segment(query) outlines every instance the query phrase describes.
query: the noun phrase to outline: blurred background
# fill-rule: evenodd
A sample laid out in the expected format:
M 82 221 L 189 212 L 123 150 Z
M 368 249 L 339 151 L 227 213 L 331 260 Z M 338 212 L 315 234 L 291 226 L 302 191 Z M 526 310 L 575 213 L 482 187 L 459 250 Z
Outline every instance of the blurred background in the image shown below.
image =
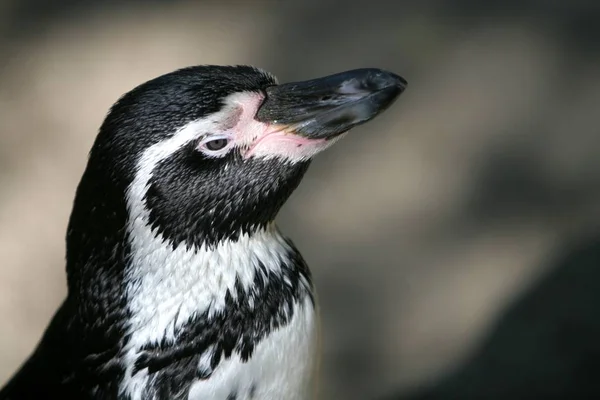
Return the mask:
M 402 75 L 410 82 L 407 91 L 386 114 L 360 128 L 315 161 L 305 180 L 280 215 L 280 227 L 295 240 L 313 270 L 320 297 L 324 338 L 321 390 L 323 399 L 513 398 L 577 398 L 600 396 L 600 251 L 600 3 L 592 1 L 512 0 L 282 1 L 0 0 L 0 343 L 0 385 L 8 378 L 33 348 L 65 294 L 64 235 L 74 192 L 83 170 L 89 148 L 108 108 L 119 96 L 141 82 L 180 67 L 197 64 L 252 64 L 273 72 L 282 82 L 311 78 L 359 67 L 381 67 Z

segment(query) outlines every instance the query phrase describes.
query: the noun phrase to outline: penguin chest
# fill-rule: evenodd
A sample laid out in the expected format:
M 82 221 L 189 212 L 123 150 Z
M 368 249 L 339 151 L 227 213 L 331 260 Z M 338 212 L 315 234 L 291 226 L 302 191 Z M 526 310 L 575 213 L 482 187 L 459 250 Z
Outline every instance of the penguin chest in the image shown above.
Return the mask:
M 119 390 L 131 400 L 189 399 L 194 400 L 241 400 L 245 399 L 276 400 L 308 400 L 313 397 L 311 385 L 313 369 L 316 361 L 317 323 L 309 271 L 296 249 L 273 229 L 242 237 L 235 241 L 226 241 L 211 249 L 188 249 L 182 245 L 170 250 L 143 226 L 132 240 L 132 263 L 128 275 L 127 296 L 130 318 L 128 322 L 129 336 L 122 353 L 124 375 Z
M 192 400 L 306 400 L 314 399 L 315 389 L 315 378 L 317 358 L 317 321 L 315 309 L 311 300 L 305 299 L 301 302 L 293 305 L 293 315 L 287 324 L 272 331 L 255 346 L 251 356 L 245 362 L 240 355 L 234 352 L 229 358 L 222 360 L 207 379 L 198 379 L 192 384 L 187 399 Z

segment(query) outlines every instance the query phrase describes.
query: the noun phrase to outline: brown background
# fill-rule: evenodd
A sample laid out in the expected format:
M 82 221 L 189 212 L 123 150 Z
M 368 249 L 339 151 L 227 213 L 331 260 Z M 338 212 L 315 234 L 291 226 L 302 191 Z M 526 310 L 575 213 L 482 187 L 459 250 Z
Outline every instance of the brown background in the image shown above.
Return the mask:
M 592 236 L 600 220 L 600 14 L 598 2 L 510 0 L 331 1 L 209 2 L 162 1 L 0 0 L 0 337 L 0 385 L 31 351 L 64 295 L 64 234 L 75 188 L 84 167 L 91 142 L 109 106 L 124 92 L 152 77 L 183 66 L 198 64 L 254 64 L 275 73 L 282 82 L 310 78 L 358 67 L 382 67 L 405 76 L 409 88 L 392 109 L 372 123 L 360 128 L 315 161 L 305 180 L 279 216 L 280 227 L 293 238 L 311 265 L 319 291 L 324 326 L 323 399 L 371 399 L 390 392 L 404 393 L 418 387 L 427 389 L 471 367 L 500 329 L 508 333 L 495 350 L 508 364 L 487 363 L 468 381 L 484 393 L 511 384 L 534 391 L 509 380 L 515 369 L 551 385 L 554 375 L 543 375 L 550 366 L 558 365 L 568 390 L 596 390 L 570 377 L 593 372 L 587 356 L 599 354 L 600 306 L 599 270 L 560 266 L 560 256 L 573 244 Z M 505 313 L 525 303 L 520 325 L 512 323 Z M 531 293 L 542 293 L 531 310 L 523 298 Z M 568 279 L 554 277 L 562 268 L 572 272 Z M 576 344 L 581 356 L 563 358 Z M 584 322 L 572 324 L 571 316 L 576 315 Z

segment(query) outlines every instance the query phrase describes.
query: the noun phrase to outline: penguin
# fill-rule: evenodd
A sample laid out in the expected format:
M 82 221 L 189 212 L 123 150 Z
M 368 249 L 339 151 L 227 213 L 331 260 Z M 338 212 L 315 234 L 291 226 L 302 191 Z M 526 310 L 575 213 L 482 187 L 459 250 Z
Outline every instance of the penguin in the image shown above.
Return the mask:
M 66 235 L 66 269 L 68 293 L 33 353 L 0 392 L 1 400 L 43 399 L 202 400 L 307 400 L 315 397 L 315 371 L 318 348 L 318 323 L 315 294 L 309 268 L 293 242 L 281 233 L 273 220 L 302 179 L 313 157 L 343 137 L 350 128 L 368 121 L 390 106 L 405 89 L 407 82 L 397 74 L 374 68 L 359 69 L 301 82 L 278 84 L 274 76 L 256 67 L 201 65 L 180 69 L 145 82 L 121 97 L 110 109 L 93 144 L 83 176 L 77 188 Z

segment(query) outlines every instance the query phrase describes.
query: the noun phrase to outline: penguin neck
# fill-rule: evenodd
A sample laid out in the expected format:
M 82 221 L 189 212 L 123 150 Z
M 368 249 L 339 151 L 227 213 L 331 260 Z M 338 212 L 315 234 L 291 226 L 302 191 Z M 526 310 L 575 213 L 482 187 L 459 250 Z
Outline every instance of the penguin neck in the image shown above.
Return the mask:
M 210 314 L 218 312 L 224 307 L 227 296 L 235 296 L 237 291 L 252 292 L 257 281 L 265 281 L 274 275 L 279 277 L 292 272 L 300 278 L 302 286 L 311 289 L 310 273 L 301 255 L 291 241 L 282 235 L 273 222 L 253 231 L 236 234 L 234 239 L 220 241 L 216 245 L 190 246 L 185 242 L 174 246 L 153 229 L 147 219 L 140 215 L 132 218 L 124 202 L 114 201 L 109 191 L 100 190 L 92 203 L 85 207 L 78 204 L 78 198 L 84 195 L 86 185 L 81 182 L 67 233 L 67 270 L 69 294 L 68 299 L 77 306 L 82 318 L 91 322 L 104 320 L 109 315 L 143 324 L 153 315 L 159 315 L 172 322 L 185 322 L 186 315 L 197 314 L 210 310 Z M 153 327 L 154 333 L 165 332 L 167 337 L 174 336 L 178 324 Z
M 121 338 L 132 332 L 138 332 L 139 344 L 165 339 L 174 339 L 179 329 L 194 316 L 204 315 L 209 317 L 224 310 L 229 300 L 267 290 L 283 290 L 277 294 L 283 301 L 302 293 L 311 294 L 312 287 L 310 273 L 302 257 L 291 241 L 283 236 L 273 222 L 254 231 L 237 234 L 233 240 L 223 240 L 215 245 L 196 247 L 184 243 L 174 246 L 152 227 L 148 220 L 145 208 L 132 214 L 132 208 L 142 204 L 127 204 L 122 192 L 118 195 L 118 188 L 111 190 L 113 184 L 102 187 L 102 179 L 83 179 L 79 186 L 67 234 L 67 269 L 69 292 L 68 300 L 73 304 L 85 326 L 99 327 L 101 321 L 118 325 Z M 298 286 L 291 293 L 268 284 L 270 279 L 283 280 Z M 245 299 L 252 302 L 252 295 Z
M 174 248 L 168 246 L 160 236 L 155 236 L 148 226 L 141 227 L 134 224 L 130 235 L 131 257 L 124 276 L 128 308 L 130 312 L 129 329 L 135 346 L 161 341 L 174 342 L 184 325 L 195 318 L 209 318 L 222 313 L 235 302 L 242 300 L 250 302 L 264 290 L 276 291 L 280 289 L 267 285 L 271 279 L 289 279 L 294 276 L 294 285 L 310 290 L 310 275 L 300 255 L 290 242 L 282 236 L 274 225 L 250 234 L 240 234 L 235 241 L 224 240 L 213 247 L 190 248 L 182 244 Z M 280 293 L 272 293 L 282 298 L 282 302 L 295 300 Z

